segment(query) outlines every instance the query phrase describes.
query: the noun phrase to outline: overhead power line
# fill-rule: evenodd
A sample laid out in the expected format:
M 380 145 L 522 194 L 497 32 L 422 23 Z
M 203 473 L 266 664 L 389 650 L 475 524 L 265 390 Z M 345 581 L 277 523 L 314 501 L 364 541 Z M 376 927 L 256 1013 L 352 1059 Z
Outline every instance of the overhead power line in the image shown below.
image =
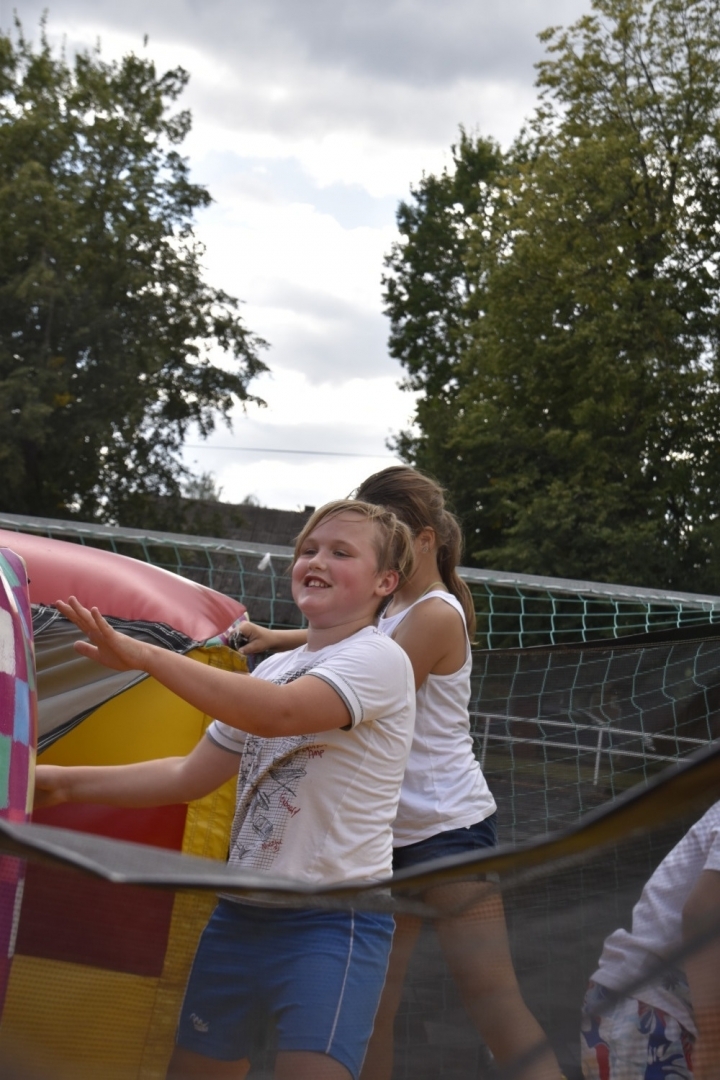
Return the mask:
M 222 446 L 203 444 L 184 444 L 187 449 L 201 449 L 246 452 L 286 454 L 321 456 L 334 456 L 360 458 L 377 458 L 399 460 L 395 455 L 385 454 L 358 453 L 334 451 L 274 448 L 262 447 Z

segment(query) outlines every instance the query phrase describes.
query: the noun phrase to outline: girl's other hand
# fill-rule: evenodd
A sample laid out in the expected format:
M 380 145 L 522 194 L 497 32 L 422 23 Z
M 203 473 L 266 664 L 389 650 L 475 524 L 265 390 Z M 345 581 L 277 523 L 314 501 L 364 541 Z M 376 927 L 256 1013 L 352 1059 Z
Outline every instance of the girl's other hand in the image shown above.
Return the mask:
M 284 651 L 305 643 L 307 636 L 306 631 L 298 631 L 276 630 L 254 624 L 248 621 L 243 621 L 239 628 L 238 646 L 238 652 L 245 655 L 253 655 L 273 651 Z M 243 644 L 241 639 L 245 639 Z
M 145 670 L 146 645 L 114 630 L 94 606 L 91 611 L 85 607 L 72 595 L 67 602 L 57 601 L 55 605 L 61 614 L 73 622 L 85 633 L 89 640 L 76 642 L 73 648 L 82 655 L 115 670 Z

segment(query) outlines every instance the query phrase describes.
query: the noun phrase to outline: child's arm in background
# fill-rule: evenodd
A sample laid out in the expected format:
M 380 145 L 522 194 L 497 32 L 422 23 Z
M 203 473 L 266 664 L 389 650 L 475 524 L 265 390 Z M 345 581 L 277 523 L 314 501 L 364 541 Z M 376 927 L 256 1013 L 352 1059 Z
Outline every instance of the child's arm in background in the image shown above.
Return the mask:
M 88 636 L 89 641 L 75 642 L 75 649 L 82 655 L 116 670 L 139 670 L 147 672 L 163 685 L 203 712 L 241 730 L 264 737 L 309 734 L 345 727 L 350 721 L 349 710 L 338 692 L 319 678 L 307 675 L 283 685 L 200 664 L 189 657 L 129 637 L 115 631 L 95 607 L 90 612 L 72 596 L 67 604 L 58 600 L 56 607 Z
M 273 629 L 256 625 L 248 621 L 243 621 L 238 630 L 239 637 L 246 639 L 246 643 L 237 649 L 240 654 L 251 655 L 266 652 L 287 651 L 304 645 L 307 641 L 307 630 L 302 628 L 283 630 Z
M 171 757 L 118 766 L 60 766 L 37 764 L 35 785 L 35 807 L 44 807 L 66 802 L 88 802 L 133 807 L 146 807 L 188 802 L 202 797 L 215 790 L 239 771 L 240 756 L 223 749 L 206 737 L 185 757 Z
M 695 1080 L 720 1080 L 720 935 L 716 935 L 702 945 L 684 962 L 699 1040 L 693 1050 L 693 1064 Z M 720 921 L 720 871 L 704 869 L 683 908 L 683 939 L 689 944 L 699 935 L 717 928 Z

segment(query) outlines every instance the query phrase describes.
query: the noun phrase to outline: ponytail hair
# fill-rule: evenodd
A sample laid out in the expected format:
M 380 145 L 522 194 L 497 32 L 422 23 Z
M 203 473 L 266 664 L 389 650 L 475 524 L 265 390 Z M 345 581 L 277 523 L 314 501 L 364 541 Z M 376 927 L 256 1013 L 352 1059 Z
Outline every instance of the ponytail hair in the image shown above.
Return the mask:
M 463 537 L 458 519 L 445 506 L 445 491 L 436 481 L 409 466 L 392 466 L 367 478 L 355 492 L 355 497 L 365 502 L 384 506 L 395 513 L 409 528 L 414 538 L 426 528 L 431 528 L 435 533 L 437 544 L 437 561 L 443 583 L 462 605 L 470 639 L 474 638 L 476 623 L 474 601 L 468 585 L 458 576 L 456 569 L 460 563 L 463 550 Z

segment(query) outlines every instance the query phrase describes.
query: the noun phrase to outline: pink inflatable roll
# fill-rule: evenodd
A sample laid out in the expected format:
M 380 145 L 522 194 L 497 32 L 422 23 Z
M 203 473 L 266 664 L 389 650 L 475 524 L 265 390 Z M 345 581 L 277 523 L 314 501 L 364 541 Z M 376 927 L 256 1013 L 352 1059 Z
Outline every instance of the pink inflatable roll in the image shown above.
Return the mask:
M 237 601 L 204 586 L 147 563 L 108 551 L 33 535 L 0 530 L 0 547 L 7 547 L 21 555 L 27 567 L 31 603 L 50 605 L 73 594 L 86 606 L 98 605 L 103 613 L 117 618 L 166 623 L 196 641 L 203 641 L 218 634 L 243 615 L 245 607 Z

